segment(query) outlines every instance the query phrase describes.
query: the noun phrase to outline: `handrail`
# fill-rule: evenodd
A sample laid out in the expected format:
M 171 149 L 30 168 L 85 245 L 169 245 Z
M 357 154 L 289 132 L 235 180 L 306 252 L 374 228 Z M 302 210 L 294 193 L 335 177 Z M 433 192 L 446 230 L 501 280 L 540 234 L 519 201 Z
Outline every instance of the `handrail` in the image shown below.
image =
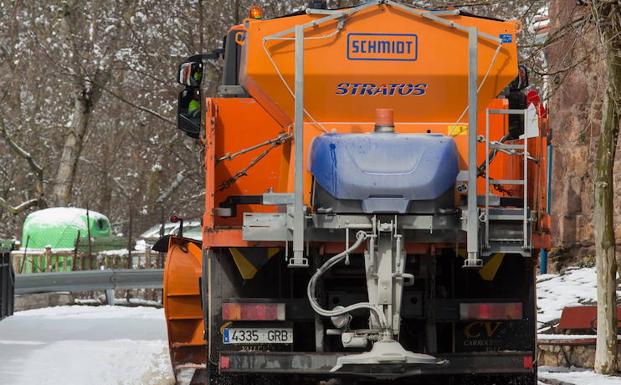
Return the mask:
M 15 278 L 15 294 L 43 293 L 47 292 L 70 291 L 108 290 L 123 289 L 161 289 L 163 286 L 163 269 L 146 269 L 138 270 L 123 269 L 119 270 L 100 270 L 46 273 L 40 273 L 17 275 Z

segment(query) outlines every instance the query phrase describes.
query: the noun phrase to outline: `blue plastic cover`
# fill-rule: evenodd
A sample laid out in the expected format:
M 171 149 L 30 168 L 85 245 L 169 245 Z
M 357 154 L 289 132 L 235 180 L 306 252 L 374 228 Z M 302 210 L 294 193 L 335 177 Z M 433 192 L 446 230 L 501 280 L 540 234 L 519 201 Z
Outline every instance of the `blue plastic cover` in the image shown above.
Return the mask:
M 364 212 L 406 212 L 409 202 L 413 200 L 433 200 L 438 198 L 454 185 L 459 171 L 457 150 L 453 138 L 436 134 L 369 133 L 371 134 L 328 134 L 317 137 L 312 144 L 310 156 L 310 167 L 317 183 L 336 199 L 362 200 Z

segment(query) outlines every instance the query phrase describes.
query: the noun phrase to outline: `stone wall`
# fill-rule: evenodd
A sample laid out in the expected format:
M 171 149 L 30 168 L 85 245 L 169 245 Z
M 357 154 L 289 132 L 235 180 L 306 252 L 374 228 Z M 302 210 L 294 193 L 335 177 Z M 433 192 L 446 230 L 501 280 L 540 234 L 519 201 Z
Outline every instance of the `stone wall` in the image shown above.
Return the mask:
M 568 344 L 542 344 L 538 344 L 537 360 L 538 366 L 569 367 L 575 367 L 593 369 L 595 356 L 595 344 L 574 345 Z M 621 360 L 621 345 L 618 350 L 618 360 Z
M 553 240 L 555 248 L 552 254 L 552 260 L 557 267 L 580 259 L 594 256 L 592 219 L 593 207 L 592 169 L 600 127 L 604 85 L 604 66 L 603 59 L 596 45 L 597 38 L 592 28 L 578 28 L 568 27 L 569 21 L 588 15 L 589 7 L 579 6 L 576 1 L 560 0 L 551 0 L 550 5 L 550 15 L 551 27 L 549 38 L 556 41 L 546 48 L 546 55 L 549 66 L 550 78 L 550 98 L 549 102 L 550 118 L 554 149 L 553 165 L 552 206 Z M 615 221 L 621 224 L 621 198 L 615 204 Z M 616 167 L 615 183 L 621 187 L 621 167 Z M 617 242 L 621 241 L 621 226 L 617 226 Z

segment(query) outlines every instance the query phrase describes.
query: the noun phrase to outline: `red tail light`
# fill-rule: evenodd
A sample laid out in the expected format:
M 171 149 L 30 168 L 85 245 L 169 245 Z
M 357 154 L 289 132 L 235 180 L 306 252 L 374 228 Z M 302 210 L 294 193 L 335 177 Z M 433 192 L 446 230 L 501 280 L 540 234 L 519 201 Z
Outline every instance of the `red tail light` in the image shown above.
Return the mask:
M 220 369 L 229 369 L 230 367 L 230 357 L 226 356 L 221 356 L 220 359 L 220 366 L 219 364 Z
M 222 317 L 224 321 L 285 321 L 285 304 L 281 303 L 277 304 L 273 303 L 258 304 L 256 303 L 224 303 L 222 306 Z
M 523 307 L 522 303 L 462 303 L 460 306 L 460 320 L 521 320 L 523 316 Z

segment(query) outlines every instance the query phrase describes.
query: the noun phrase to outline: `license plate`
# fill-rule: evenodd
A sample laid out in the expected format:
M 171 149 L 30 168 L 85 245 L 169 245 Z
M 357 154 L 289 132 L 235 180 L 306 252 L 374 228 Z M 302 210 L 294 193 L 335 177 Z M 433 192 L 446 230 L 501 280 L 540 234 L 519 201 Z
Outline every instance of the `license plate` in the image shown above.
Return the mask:
M 223 340 L 224 344 L 293 344 L 293 332 L 291 328 L 225 328 L 223 335 Z

